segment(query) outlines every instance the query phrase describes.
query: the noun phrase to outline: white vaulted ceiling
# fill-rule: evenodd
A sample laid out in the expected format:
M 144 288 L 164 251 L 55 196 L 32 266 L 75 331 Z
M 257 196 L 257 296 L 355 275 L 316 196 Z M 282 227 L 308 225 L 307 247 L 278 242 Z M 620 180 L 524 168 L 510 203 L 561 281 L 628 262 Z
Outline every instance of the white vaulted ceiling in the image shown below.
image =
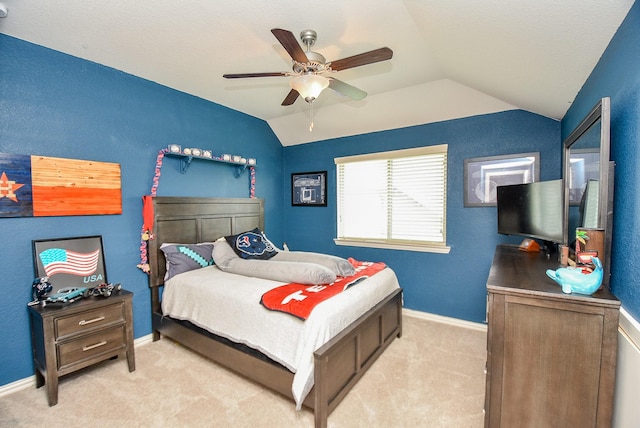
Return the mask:
M 73 0 L 0 0 L 10 9 L 7 17 L 0 20 L 0 32 L 129 73 L 266 120 L 284 146 L 512 109 L 522 109 L 555 119 L 561 119 L 632 5 L 634 0 L 333 0 L 316 1 L 276 0 L 213 1 L 209 0 L 121 0 L 99 1 Z M 386 46 L 395 52 L 392 60 L 341 71 L 334 76 L 369 93 L 363 101 L 352 101 L 329 89 L 323 92 L 314 105 L 315 128 L 309 133 L 309 106 L 300 99 L 287 108 L 279 105 L 290 90 L 287 76 L 229 80 L 222 77 L 223 73 L 271 72 L 290 71 L 291 59 L 270 31 L 273 27 L 286 29 L 298 36 L 303 29 L 314 29 L 319 37 L 313 49 L 331 61 Z

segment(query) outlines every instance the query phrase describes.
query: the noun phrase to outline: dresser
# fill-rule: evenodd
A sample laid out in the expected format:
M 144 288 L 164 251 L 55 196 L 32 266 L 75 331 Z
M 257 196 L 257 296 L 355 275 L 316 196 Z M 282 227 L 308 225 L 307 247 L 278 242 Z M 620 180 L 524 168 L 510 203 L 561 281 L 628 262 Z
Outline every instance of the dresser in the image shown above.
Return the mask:
M 501 245 L 496 248 L 487 283 L 488 300 L 487 307 L 488 324 L 485 404 L 485 427 L 519 428 L 534 427 L 611 427 L 617 351 L 617 332 L 620 302 L 606 289 L 600 290 L 590 296 L 562 293 L 560 286 L 546 276 L 546 270 L 559 268 L 556 257 L 547 258 L 543 252 L 530 253 L 519 251 L 517 246 Z
M 30 319 L 33 355 L 37 388 L 46 385 L 48 402 L 51 407 L 58 403 L 58 381 L 60 377 L 104 360 L 119 356 L 126 357 L 129 371 L 135 371 L 135 361 L 133 339 L 132 293 L 125 290 L 115 292 L 108 298 L 100 296 L 83 298 L 76 302 L 56 307 L 52 304 L 45 306 L 37 305 L 28 307 Z

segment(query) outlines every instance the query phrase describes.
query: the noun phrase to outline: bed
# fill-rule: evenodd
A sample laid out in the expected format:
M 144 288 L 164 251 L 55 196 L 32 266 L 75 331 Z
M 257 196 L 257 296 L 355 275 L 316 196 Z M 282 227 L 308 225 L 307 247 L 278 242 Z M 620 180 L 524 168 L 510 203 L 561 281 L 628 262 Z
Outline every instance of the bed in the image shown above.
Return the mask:
M 254 381 L 296 401 L 292 390 L 295 374 L 287 365 L 273 359 L 253 348 L 229 339 L 223 335 L 214 334 L 192 322 L 166 316 L 162 311 L 161 290 L 164 285 L 166 262 L 161 247 L 163 243 L 191 243 L 212 242 L 221 237 L 257 228 L 264 230 L 264 201 L 260 199 L 240 198 L 209 198 L 153 197 L 153 239 L 148 241 L 149 279 L 151 298 L 153 338 L 157 340 L 165 336 Z M 396 337 L 400 337 L 402 332 L 402 289 L 395 288 L 375 303 L 360 316 L 320 346 L 313 351 L 313 363 L 312 367 L 313 387 L 300 404 L 314 410 L 315 427 L 326 427 L 328 416 L 375 361 Z

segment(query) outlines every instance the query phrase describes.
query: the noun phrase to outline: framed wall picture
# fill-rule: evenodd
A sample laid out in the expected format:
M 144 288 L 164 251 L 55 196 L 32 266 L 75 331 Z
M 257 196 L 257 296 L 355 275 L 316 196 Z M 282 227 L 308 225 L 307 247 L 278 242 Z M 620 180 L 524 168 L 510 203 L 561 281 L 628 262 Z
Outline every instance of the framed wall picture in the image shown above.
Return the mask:
M 292 206 L 327 206 L 327 171 L 321 171 L 317 172 L 291 173 L 291 179 Z
M 464 159 L 464 207 L 496 206 L 497 187 L 502 185 L 523 184 L 539 181 L 539 152 L 526 153 L 487 157 Z
M 0 217 L 36 217 L 122 214 L 121 168 L 120 164 L 77 159 L 58 158 L 35 155 L 24 155 L 0 153 Z
M 101 236 L 78 237 L 40 240 L 32 241 L 34 265 L 36 277 L 48 277 L 54 291 L 68 287 L 80 287 L 91 288 L 107 282 L 104 256 Z

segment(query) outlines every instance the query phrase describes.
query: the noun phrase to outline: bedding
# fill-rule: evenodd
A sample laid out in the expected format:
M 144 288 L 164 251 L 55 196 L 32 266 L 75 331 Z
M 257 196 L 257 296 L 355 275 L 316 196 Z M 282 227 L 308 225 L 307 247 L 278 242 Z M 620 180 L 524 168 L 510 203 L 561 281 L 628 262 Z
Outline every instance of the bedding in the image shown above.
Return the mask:
M 192 270 L 212 265 L 213 263 L 212 253 L 213 249 L 213 243 L 185 244 L 176 244 L 164 243 L 160 248 L 165 255 L 166 263 L 166 268 L 165 281 L 178 274 Z
M 267 260 L 276 255 L 277 252 L 275 246 L 269 241 L 264 233 L 259 228 L 255 228 L 252 230 L 243 232 L 235 235 L 225 236 L 224 238 L 236 254 L 243 259 L 250 259 Z
M 269 310 L 284 312 L 301 319 L 306 320 L 312 312 L 316 305 L 346 290 L 350 287 L 355 286 L 367 278 L 385 268 L 386 264 L 379 262 L 375 263 L 367 262 L 361 262 L 351 258 L 350 257 L 349 262 L 356 274 L 343 277 L 338 277 L 335 282 L 327 284 L 309 285 L 294 283 L 286 284 L 270 290 L 262 295 L 260 303 Z
M 314 358 L 313 352 L 399 287 L 395 273 L 387 267 L 358 286 L 353 287 L 317 305 L 305 322 L 285 313 L 269 311 L 259 303 L 262 295 L 270 289 L 283 285 L 281 282 L 223 272 L 218 265 L 200 269 L 192 270 L 175 276 L 166 282 L 163 293 L 162 308 L 165 316 L 188 321 L 215 334 L 258 350 L 294 373 L 292 392 L 298 410 L 313 385 Z
M 336 274 L 327 267 L 314 263 L 286 261 L 265 260 L 261 259 L 245 259 L 238 256 L 226 240 L 218 240 L 214 243 L 213 254 L 213 258 L 217 266 L 225 272 L 283 282 L 292 282 L 304 284 L 326 284 L 334 282 L 337 278 Z
M 297 262 L 314 263 L 328 268 L 338 276 L 350 276 L 354 274 L 355 270 L 352 264 L 346 259 L 331 255 L 311 252 L 291 251 L 278 251 L 276 255 L 271 258 L 272 261 L 280 261 Z
M 254 259 L 293 262 L 297 262 L 312 263 L 327 267 L 338 276 L 349 276 L 355 273 L 353 266 L 346 259 L 331 255 L 320 253 L 296 251 L 283 251 L 277 248 L 267 237 L 265 233 L 258 228 L 238 234 L 224 237 L 224 239 L 229 245 L 237 256 L 244 259 Z

